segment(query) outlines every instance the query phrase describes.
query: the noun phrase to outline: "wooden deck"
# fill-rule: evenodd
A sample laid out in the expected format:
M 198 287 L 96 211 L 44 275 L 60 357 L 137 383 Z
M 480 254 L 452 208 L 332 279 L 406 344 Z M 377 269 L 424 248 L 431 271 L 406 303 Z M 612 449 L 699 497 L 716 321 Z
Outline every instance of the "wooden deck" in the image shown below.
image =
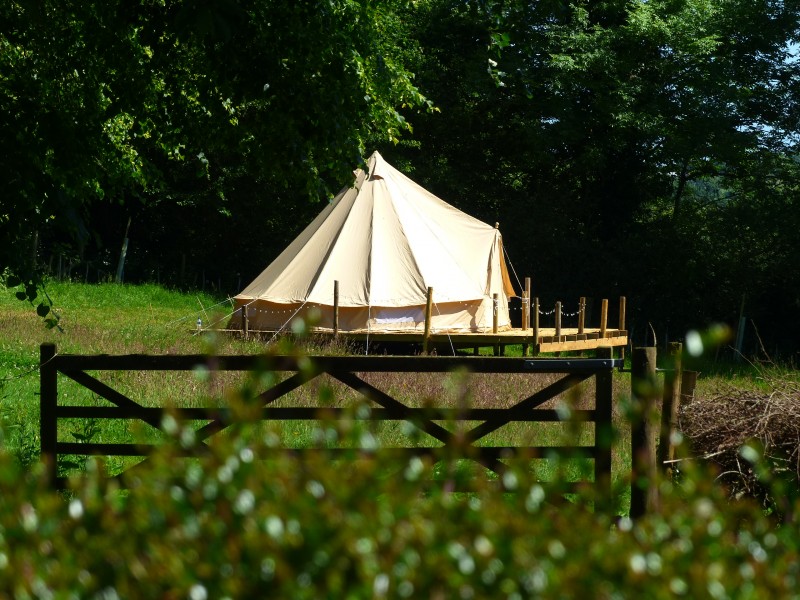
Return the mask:
M 599 327 L 587 327 L 586 297 L 579 298 L 578 312 L 568 316 L 577 317 L 578 327 L 570 328 L 562 326 L 563 321 L 562 302 L 557 302 L 552 312 L 542 312 L 538 298 L 533 298 L 530 303 L 530 279 L 526 277 L 526 289 L 523 293 L 522 318 L 523 327 L 498 330 L 497 311 L 492 329 L 481 332 L 438 332 L 430 329 L 432 287 L 428 291 L 429 301 L 426 310 L 424 329 L 381 331 L 369 331 L 365 329 L 354 331 L 339 331 L 329 328 L 312 327 L 311 334 L 317 337 L 327 337 L 360 343 L 421 344 L 424 354 L 436 347 L 440 354 L 449 353 L 454 349 L 472 348 L 476 355 L 480 347 L 492 347 L 496 355 L 502 355 L 504 346 L 523 345 L 523 355 L 592 350 L 600 348 L 626 347 L 628 343 L 628 332 L 625 325 L 626 297 L 619 297 L 618 329 L 608 328 L 608 299 L 601 299 Z M 247 317 L 242 315 L 242 329 L 229 329 L 223 331 L 236 335 L 253 336 L 268 340 L 278 335 L 277 331 L 250 330 Z M 541 327 L 540 315 L 553 315 L 554 328 Z M 338 327 L 337 305 L 334 305 L 334 327 Z
M 498 332 L 475 332 L 463 333 L 431 332 L 428 338 L 430 346 L 442 349 L 453 347 L 457 349 L 491 347 L 502 354 L 502 347 L 509 345 L 526 345 L 526 354 L 533 354 L 591 350 L 601 348 L 625 347 L 628 343 L 628 334 L 626 330 L 608 329 L 603 332 L 597 328 L 585 328 L 582 334 L 577 328 L 562 328 L 559 336 L 554 328 L 540 328 L 538 338 L 534 340 L 534 329 L 525 330 L 517 328 Z M 339 331 L 337 338 L 361 343 L 379 343 L 424 344 L 424 333 L 419 331 L 408 332 L 362 331 L 345 332 Z M 248 330 L 248 335 L 268 340 L 276 335 L 275 331 Z M 313 328 L 310 335 L 325 338 L 334 338 L 333 330 L 325 328 Z M 242 330 L 238 329 L 224 330 L 232 334 L 242 335 Z

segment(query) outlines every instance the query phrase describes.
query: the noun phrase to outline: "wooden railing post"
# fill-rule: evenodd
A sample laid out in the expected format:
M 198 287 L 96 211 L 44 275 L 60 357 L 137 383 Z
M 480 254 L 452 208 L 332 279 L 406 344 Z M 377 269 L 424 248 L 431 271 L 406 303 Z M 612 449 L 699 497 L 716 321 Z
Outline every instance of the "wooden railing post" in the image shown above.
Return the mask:
M 632 356 L 631 387 L 632 410 L 633 416 L 631 426 L 631 499 L 630 514 L 631 518 L 638 518 L 657 505 L 656 437 L 658 429 L 658 421 L 655 417 L 657 401 L 660 397 L 656 377 L 656 348 L 652 347 L 634 348 Z
M 423 353 L 427 355 L 429 351 L 429 340 L 431 328 L 432 308 L 432 300 L 433 288 L 428 286 L 427 294 L 425 316 L 423 340 Z
M 499 313 L 499 293 L 494 293 L 492 298 L 493 302 L 493 322 L 492 331 L 494 334 L 498 333 Z
M 525 289 L 523 293 L 523 328 L 527 331 L 530 327 L 531 321 L 530 317 L 531 313 L 531 277 L 525 277 Z
M 493 334 L 497 334 L 499 327 L 499 294 L 494 292 L 493 297 L 493 323 L 492 330 Z M 501 352 L 501 348 L 499 342 L 494 342 L 494 355 L 499 356 Z
M 605 338 L 607 329 L 608 305 L 608 300 L 603 298 L 601 305 L 600 335 L 598 336 L 602 339 Z
M 44 463 L 47 480 L 51 487 L 57 488 L 57 371 L 55 362 L 56 350 L 55 344 L 47 343 L 40 346 L 40 449 L 41 459 Z
M 619 300 L 619 330 L 621 336 L 621 332 L 626 331 L 626 296 L 621 296 Z M 619 351 L 620 357 L 624 362 L 625 356 L 625 347 L 621 346 Z
M 333 315 L 333 331 L 334 337 L 337 337 L 339 332 L 339 281 L 335 279 L 334 284 L 334 292 Z
M 586 298 L 581 296 L 579 300 L 578 323 L 578 334 L 584 334 L 585 330 L 586 303 Z
M 248 304 L 244 304 L 241 308 L 241 315 L 243 338 L 248 339 L 249 328 L 249 324 L 247 312 L 248 308 Z
M 533 336 L 534 351 L 539 343 L 540 331 L 540 310 L 539 297 L 533 299 L 532 313 L 533 319 Z
M 562 328 L 562 302 L 557 300 L 555 307 L 555 335 L 558 341 L 562 341 L 560 339 Z

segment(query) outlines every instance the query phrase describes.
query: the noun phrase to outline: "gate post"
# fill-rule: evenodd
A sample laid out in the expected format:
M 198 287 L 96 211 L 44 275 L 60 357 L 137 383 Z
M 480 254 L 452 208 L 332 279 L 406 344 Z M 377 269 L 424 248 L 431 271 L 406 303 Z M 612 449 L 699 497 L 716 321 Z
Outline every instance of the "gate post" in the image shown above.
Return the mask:
M 659 469 L 663 469 L 665 473 L 672 473 L 671 464 L 667 461 L 672 461 L 675 457 L 676 448 L 673 442 L 674 435 L 677 431 L 678 417 L 680 410 L 682 374 L 682 342 L 670 342 L 669 347 L 669 363 L 664 375 L 664 384 L 662 405 L 661 428 L 657 459 Z
M 602 507 L 610 516 L 613 511 L 612 482 L 611 476 L 612 458 L 612 444 L 614 436 L 612 418 L 613 396 L 613 366 L 596 371 L 595 416 L 595 450 L 594 475 L 597 497 L 595 501 L 596 510 Z M 596 358 L 612 359 L 612 348 L 597 348 Z
M 656 403 L 660 397 L 656 377 L 656 361 L 657 355 L 655 346 L 633 349 L 632 358 L 631 383 L 632 420 L 631 425 L 631 495 L 630 518 L 642 517 L 649 509 L 655 508 L 657 501 L 657 492 L 656 443 L 659 424 L 655 419 Z
M 56 345 L 48 342 L 40 345 L 40 459 L 44 462 L 47 481 L 52 488 L 57 487 L 57 454 L 56 450 L 57 440 L 57 372 L 55 363 Z

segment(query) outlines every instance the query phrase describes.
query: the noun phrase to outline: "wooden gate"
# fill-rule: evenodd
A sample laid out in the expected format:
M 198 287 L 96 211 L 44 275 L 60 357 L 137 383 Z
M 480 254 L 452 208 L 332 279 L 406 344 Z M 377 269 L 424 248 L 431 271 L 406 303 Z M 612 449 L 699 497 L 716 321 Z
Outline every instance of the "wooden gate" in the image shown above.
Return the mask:
M 551 359 L 458 357 L 334 356 L 307 357 L 254 355 L 239 356 L 177 355 L 99 355 L 93 356 L 58 354 L 55 345 L 43 344 L 40 349 L 41 407 L 40 425 L 41 452 L 52 485 L 59 487 L 66 483 L 59 475 L 59 459 L 66 455 L 144 456 L 155 450 L 156 445 L 60 441 L 58 433 L 58 419 L 138 419 L 160 430 L 167 408 L 143 406 L 88 372 L 131 371 L 189 371 L 202 367 L 218 371 L 269 371 L 291 373 L 288 377 L 258 394 L 262 420 L 319 420 L 321 407 L 270 407 L 276 400 L 325 373 L 357 392 L 376 405 L 365 418 L 376 420 L 407 421 L 451 449 L 463 452 L 493 471 L 501 474 L 505 466 L 501 458 L 523 451 L 531 455 L 585 456 L 594 460 L 594 481 L 599 497 L 611 497 L 612 372 L 622 365 L 622 359 L 612 359 L 611 349 L 598 349 L 599 358 Z M 563 376 L 507 408 L 418 408 L 409 406 L 364 380 L 361 373 L 449 373 L 463 369 L 471 373 L 555 373 Z M 476 445 L 482 438 L 511 422 L 570 422 L 594 422 L 594 444 L 590 446 L 505 447 Z M 209 421 L 195 432 L 200 443 L 232 424 L 231 409 L 217 406 L 169 410 L 180 420 Z M 553 409 L 540 408 L 542 404 L 594 376 L 596 405 L 593 409 L 569 411 L 568 415 Z M 101 407 L 67 405 L 59 401 L 58 385 L 59 375 L 71 379 L 114 405 Z M 481 422 L 456 443 L 455 435 L 435 421 Z M 342 409 L 324 407 L 325 418 L 352 418 L 353 414 Z M 416 455 L 441 451 L 442 447 L 430 448 L 409 447 L 395 450 Z M 198 455 L 197 449 L 186 450 L 186 456 Z

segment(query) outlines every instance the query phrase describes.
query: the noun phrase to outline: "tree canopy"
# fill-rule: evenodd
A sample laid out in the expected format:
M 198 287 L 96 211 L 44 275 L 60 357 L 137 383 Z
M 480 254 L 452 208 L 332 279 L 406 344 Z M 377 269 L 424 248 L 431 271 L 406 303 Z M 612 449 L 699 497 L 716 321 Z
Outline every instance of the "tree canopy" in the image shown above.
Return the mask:
M 499 221 L 517 271 L 534 276 L 536 292 L 543 297 L 628 295 L 635 309 L 632 316 L 675 328 L 735 317 L 745 296 L 752 316 L 786 341 L 797 338 L 800 281 L 794 266 L 798 249 L 798 143 L 800 128 L 798 4 L 774 0 L 618 0 L 558 2 L 422 0 L 373 3 L 365 0 L 293 3 L 189 0 L 93 3 L 39 1 L 6 3 L 0 9 L 0 139 L 5 150 L 0 173 L 6 187 L 0 217 L 0 266 L 27 284 L 31 296 L 47 259 L 55 254 L 110 272 L 131 216 L 130 277 L 198 285 L 205 276 L 229 292 L 268 263 L 320 208 L 312 201 L 329 198 L 374 148 L 444 199 L 487 221 Z

